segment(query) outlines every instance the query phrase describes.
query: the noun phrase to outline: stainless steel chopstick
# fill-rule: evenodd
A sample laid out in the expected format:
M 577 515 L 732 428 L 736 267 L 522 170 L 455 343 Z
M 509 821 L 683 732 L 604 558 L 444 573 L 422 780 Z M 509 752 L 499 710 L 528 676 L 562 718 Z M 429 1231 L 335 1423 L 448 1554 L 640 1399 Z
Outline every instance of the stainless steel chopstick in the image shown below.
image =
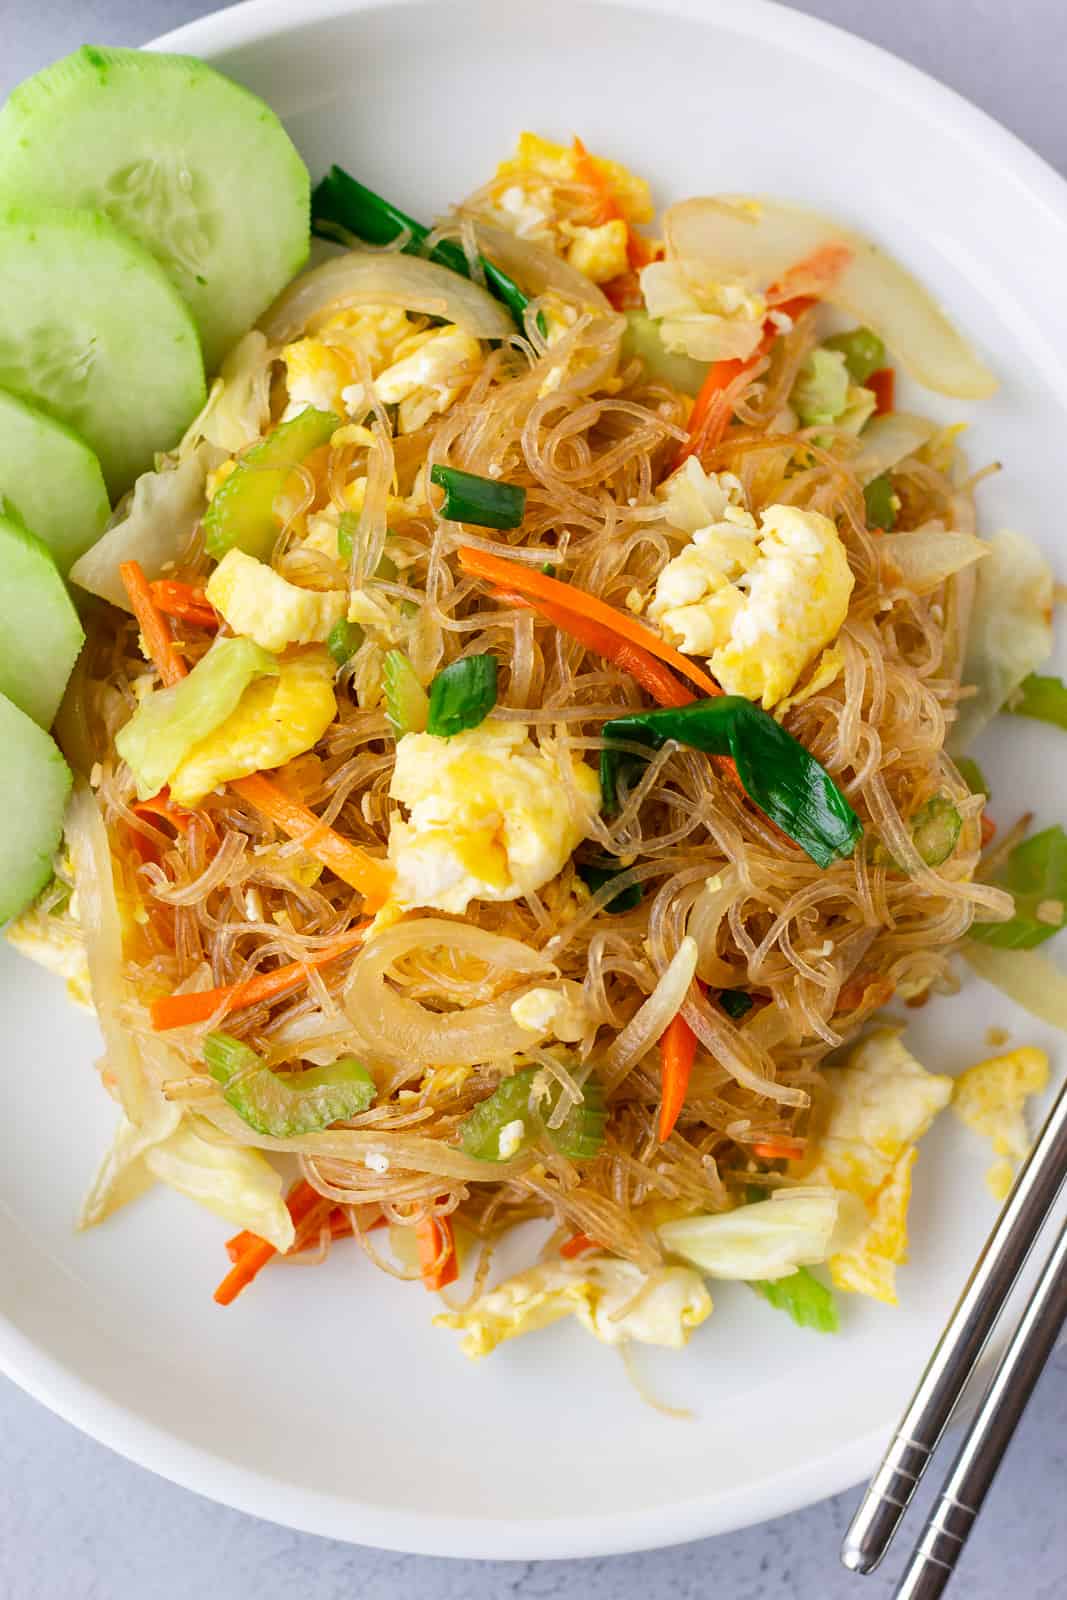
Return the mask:
M 1065 1082 L 951 1315 L 900 1424 L 846 1534 L 840 1555 L 845 1566 L 860 1573 L 871 1573 L 883 1558 L 930 1459 L 1067 1175 L 1067 1086 Z
M 937 1600 L 942 1595 L 1016 1427 L 1067 1316 L 1067 1227 L 1065 1223 L 1032 1297 L 969 1428 L 945 1486 L 929 1518 L 896 1593 L 895 1600 Z

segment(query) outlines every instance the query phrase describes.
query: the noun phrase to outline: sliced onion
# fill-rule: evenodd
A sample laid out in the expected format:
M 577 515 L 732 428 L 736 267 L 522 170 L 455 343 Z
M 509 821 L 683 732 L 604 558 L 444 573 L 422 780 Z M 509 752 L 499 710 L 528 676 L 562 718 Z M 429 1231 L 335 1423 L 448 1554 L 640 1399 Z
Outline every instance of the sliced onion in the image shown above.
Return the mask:
M 65 833 L 70 848 L 79 905 L 79 919 L 85 941 L 93 1003 L 104 1039 L 108 1065 L 116 1079 L 120 1100 L 130 1122 L 139 1127 L 145 1117 L 146 1095 L 142 1066 L 135 1040 L 121 1019 L 126 988 L 123 967 L 121 926 L 107 831 L 96 797 L 84 779 L 76 778 L 65 821 Z
M 818 289 L 824 299 L 843 308 L 880 335 L 892 353 L 917 380 L 933 390 L 961 398 L 987 398 L 997 387 L 996 379 L 917 280 L 899 264 L 863 236 L 818 213 L 768 198 L 744 196 L 720 196 L 686 201 L 668 210 L 663 221 L 671 254 L 700 260 L 725 279 L 754 279 L 765 288 L 826 245 L 843 244 L 852 251 L 852 259 L 829 286 L 803 283 L 791 273 L 789 285 L 792 294 Z
M 416 949 L 441 948 L 477 959 L 501 971 L 518 976 L 554 970 L 544 956 L 518 941 L 438 918 L 422 918 L 397 924 L 370 940 L 353 964 L 345 987 L 344 1006 L 370 1066 L 407 1067 L 414 1076 L 429 1066 L 478 1065 L 528 1049 L 531 1034 L 513 1020 L 509 1007 L 514 994 L 451 1013 L 434 1012 L 397 992 L 387 981 L 387 968 Z
M 661 976 L 655 988 L 601 1058 L 598 1064 L 598 1074 L 607 1093 L 612 1091 L 660 1037 L 683 1005 L 696 971 L 698 948 L 695 940 L 687 935 L 682 939 L 674 956 Z
M 259 326 L 274 343 L 285 343 L 299 336 L 317 317 L 364 304 L 391 305 L 444 319 L 481 338 L 504 339 L 515 331 L 509 312 L 482 287 L 443 266 L 419 257 L 388 253 L 352 251 L 327 261 L 297 278 L 265 314 Z
M 996 715 L 1028 674 L 1035 671 L 1047 660 L 1052 648 L 1053 574 L 1042 552 L 1028 536 L 1004 529 L 987 542 L 988 556 L 977 568 L 976 593 L 969 621 L 961 679 L 977 691 L 959 702 L 957 720 L 949 735 L 948 748 L 953 757 L 963 753 L 977 734 Z
M 968 941 L 963 948 L 964 957 L 974 971 L 1035 1017 L 1067 1032 L 1067 975 L 1035 949 L 1003 949 L 976 941 Z
M 936 589 L 950 576 L 968 567 L 989 554 L 990 548 L 986 542 L 972 535 L 946 529 L 941 522 L 934 520 L 917 529 L 882 535 L 877 544 L 882 563 L 889 563 L 899 571 L 905 584 L 916 594 L 921 595 Z
M 555 291 L 568 300 L 576 301 L 606 314 L 612 314 L 612 307 L 600 288 L 546 245 L 530 240 L 521 239 L 506 229 L 475 221 L 475 236 L 479 246 L 485 257 L 513 278 L 524 292 L 532 298 L 549 290 Z
M 870 419 L 860 436 L 858 452 L 849 458 L 849 467 L 863 486 L 895 467 L 922 448 L 938 431 L 937 424 L 928 419 L 904 412 L 893 412 Z

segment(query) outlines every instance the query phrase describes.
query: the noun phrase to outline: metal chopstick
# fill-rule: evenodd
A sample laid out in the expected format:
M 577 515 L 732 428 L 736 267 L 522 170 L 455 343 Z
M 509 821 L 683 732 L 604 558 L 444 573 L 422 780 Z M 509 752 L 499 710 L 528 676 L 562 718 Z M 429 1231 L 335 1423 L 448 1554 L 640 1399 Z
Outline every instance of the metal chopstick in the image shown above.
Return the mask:
M 895 1600 L 938 1600 L 952 1576 L 956 1562 L 1035 1385 L 1067 1316 L 1067 1225 L 1066 1221 L 1038 1284 L 965 1437 L 943 1491 L 930 1516 L 895 1595 Z
M 932 1454 L 944 1430 L 1067 1175 L 1067 1086 L 1065 1082 L 951 1315 L 900 1424 L 846 1534 L 841 1551 L 842 1563 L 851 1570 L 867 1574 L 875 1569 L 886 1552 Z

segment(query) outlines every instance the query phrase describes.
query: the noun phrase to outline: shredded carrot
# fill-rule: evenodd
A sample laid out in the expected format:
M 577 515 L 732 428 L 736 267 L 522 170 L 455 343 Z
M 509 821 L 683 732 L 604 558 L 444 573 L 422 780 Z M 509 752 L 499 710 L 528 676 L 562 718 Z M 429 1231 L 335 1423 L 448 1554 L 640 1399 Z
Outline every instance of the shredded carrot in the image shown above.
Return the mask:
M 173 685 L 187 675 L 188 669 L 175 647 L 173 636 L 155 600 L 143 570 L 137 561 L 128 561 L 120 564 L 119 573 L 141 632 L 146 651 L 166 686 Z
M 305 958 L 237 983 L 194 992 L 165 996 L 151 1002 L 149 1009 L 154 1029 L 161 1031 L 209 1020 L 221 1006 L 224 1014 L 275 999 L 307 982 L 309 970 L 322 968 L 362 942 L 367 923 L 338 936 L 321 949 Z
M 580 138 L 575 134 L 572 143 L 576 179 L 592 191 L 597 200 L 593 214 L 594 224 L 600 226 L 619 219 L 627 224 L 627 257 L 632 272 L 654 260 L 662 253 L 660 246 L 638 234 L 631 225 L 606 175 L 588 151 Z M 635 304 L 641 305 L 640 295 Z
M 865 381 L 864 386 L 876 395 L 875 415 L 887 414 L 894 410 L 895 388 L 895 370 L 889 366 L 872 372 Z
M 596 1241 L 583 1232 L 579 1232 L 574 1235 L 560 1247 L 559 1254 L 566 1259 L 572 1259 L 589 1250 L 601 1248 Z
M 131 808 L 134 813 L 147 819 L 160 818 L 173 826 L 177 833 L 184 835 L 188 830 L 194 816 L 186 809 L 177 805 L 170 800 L 168 788 L 164 787 L 155 796 L 135 804 Z
M 538 602 L 546 602 L 573 616 L 600 626 L 671 666 L 699 688 L 704 695 L 717 696 L 724 692 L 707 673 L 630 615 L 611 606 L 585 591 L 520 563 L 473 547 L 461 546 L 457 552 L 463 571 Z
M 237 1258 L 229 1272 L 215 1291 L 214 1298 L 219 1305 L 228 1305 L 252 1282 L 259 1272 L 277 1252 L 276 1247 L 258 1236 L 248 1234 L 250 1242 Z M 299 1180 L 290 1191 L 286 1204 L 297 1233 L 309 1220 L 317 1207 L 332 1208 L 333 1203 L 319 1194 L 306 1180 Z M 233 1242 L 246 1236 L 238 1235 Z
M 781 1159 L 792 1160 L 801 1158 L 805 1150 L 805 1143 L 801 1140 L 782 1135 L 763 1140 L 750 1146 L 752 1153 L 764 1159 L 773 1160 Z
M 352 843 L 322 821 L 311 811 L 285 794 L 282 788 L 261 773 L 232 781 L 229 787 L 249 802 L 253 807 L 365 897 L 367 910 L 377 910 L 388 899 L 393 883 L 393 872 L 387 865 Z
M 187 622 L 191 625 L 216 630 L 220 621 L 218 613 L 208 600 L 204 589 L 174 580 L 155 580 L 148 585 L 157 609 L 165 614 Z
M 631 269 L 601 284 L 600 287 L 615 311 L 622 312 L 633 309 L 641 309 L 644 305 L 644 297 L 637 273 Z
M 691 1073 L 695 1058 L 697 1038 L 680 1011 L 670 1022 L 660 1040 L 661 1070 L 661 1100 L 658 1131 L 659 1142 L 663 1143 L 670 1137 L 685 1102 Z
M 235 1261 L 254 1244 L 261 1241 L 259 1236 L 247 1230 L 243 1230 L 226 1241 L 225 1248 L 231 1261 Z M 332 1240 L 352 1235 L 352 1225 L 346 1208 L 337 1205 L 330 1214 L 328 1220 Z M 369 1232 L 385 1226 L 387 1219 L 383 1216 L 379 1216 L 366 1226 L 364 1231 Z M 302 1231 L 306 1235 L 307 1229 L 306 1223 Z M 294 1250 L 298 1247 L 294 1241 Z
M 992 841 L 995 836 L 997 829 L 995 821 L 983 812 L 980 822 L 981 830 L 981 848 L 986 848 Z
M 453 1227 L 450 1218 L 426 1216 L 416 1226 L 416 1238 L 423 1284 L 428 1290 L 438 1291 L 454 1281 L 458 1275 L 458 1268 Z
M 766 299 L 768 304 L 795 317 L 800 310 L 791 308 L 788 302 L 793 302 L 799 307 L 801 301 L 805 302 L 803 310 L 830 289 L 852 260 L 854 253 L 851 247 L 839 241 L 833 241 L 818 247 L 786 271 L 767 291 Z

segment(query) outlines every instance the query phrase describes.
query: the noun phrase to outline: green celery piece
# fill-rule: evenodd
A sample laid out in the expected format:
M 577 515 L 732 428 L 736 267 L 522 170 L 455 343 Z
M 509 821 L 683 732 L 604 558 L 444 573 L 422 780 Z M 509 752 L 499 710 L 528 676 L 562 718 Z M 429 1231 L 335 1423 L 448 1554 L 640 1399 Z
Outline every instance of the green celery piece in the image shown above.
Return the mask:
M 993 882 L 1011 893 L 1015 901 L 1015 915 L 1005 923 L 975 923 L 969 929 L 969 937 L 992 946 L 1010 949 L 1032 949 L 1054 936 L 1067 923 L 1067 833 L 1057 824 L 1020 843 L 993 876 Z M 1057 921 L 1049 922 L 1037 918 L 1039 907 L 1059 904 L 1063 913 Z
M 214 1033 L 204 1041 L 204 1060 L 228 1104 L 254 1131 L 273 1138 L 291 1138 L 319 1130 L 367 1110 L 377 1096 L 377 1086 L 367 1069 L 352 1056 L 342 1057 L 328 1066 L 281 1074 L 262 1065 L 254 1050 L 228 1034 Z M 240 1073 L 245 1074 L 235 1083 L 230 1082 Z
M 863 831 L 861 821 L 822 765 L 770 715 L 741 696 L 726 696 L 699 700 L 685 706 L 635 714 L 611 720 L 604 725 L 604 738 L 646 744 L 657 750 L 669 739 L 706 753 L 733 757 L 743 789 L 753 802 L 821 867 L 826 868 L 838 857 L 851 855 Z M 601 753 L 600 771 L 604 810 L 611 815 L 617 808 L 617 785 L 621 754 L 607 746 Z M 623 757 L 624 770 L 634 758 Z
M 423 246 L 430 230 L 356 180 L 335 163 L 312 192 L 312 231 L 323 237 L 334 238 L 337 226 L 369 244 L 385 246 L 406 230 L 411 236 L 402 251 L 417 256 L 424 254 Z M 521 332 L 524 328 L 524 318 L 529 299 L 508 275 L 483 256 L 481 260 L 487 288 L 507 307 Z M 441 241 L 429 254 L 429 258 L 465 277 L 470 276 L 466 254 L 460 245 L 452 241 Z
M 430 706 L 429 698 L 422 686 L 408 657 L 398 650 L 389 650 L 383 661 L 382 677 L 387 718 L 396 739 L 413 732 L 422 732 L 426 730 Z
M 338 666 L 344 666 L 360 646 L 364 638 L 364 631 L 360 625 L 341 619 L 331 629 L 326 640 L 327 649 Z
M 873 330 L 861 326 L 847 332 L 834 335 L 824 341 L 824 347 L 841 353 L 844 357 L 847 370 L 854 383 L 864 385 L 873 373 L 885 367 L 887 363 L 887 352 L 883 341 Z
M 869 528 L 876 528 L 887 532 L 892 530 L 896 521 L 896 510 L 893 503 L 894 493 L 891 478 L 887 472 L 871 480 L 863 489 L 867 524 Z
M 957 768 L 972 794 L 983 794 L 988 798 L 990 794 L 990 788 L 987 780 L 979 765 L 972 757 L 958 757 L 955 762 Z
M 277 659 L 249 638 L 240 636 L 219 638 L 185 678 L 170 687 L 159 689 L 146 697 L 116 737 L 116 749 L 134 773 L 140 800 L 154 796 L 168 781 L 189 752 L 232 714 L 248 685 L 261 677 L 278 675 Z
M 795 1272 L 777 1280 L 752 1280 L 749 1285 L 772 1305 L 788 1313 L 797 1325 L 821 1332 L 834 1333 L 839 1330 L 838 1308 L 832 1290 L 823 1284 L 807 1268 L 800 1266 Z
M 525 1125 L 520 1150 L 542 1135 L 561 1153 L 573 1160 L 590 1159 L 598 1153 L 603 1143 L 607 1116 L 602 1087 L 595 1079 L 585 1082 L 583 1103 L 571 1108 L 559 1128 L 548 1128 L 547 1123 L 558 1102 L 561 1087 L 553 1082 L 547 1097 L 531 1110 L 530 1097 L 535 1078 L 543 1069 L 532 1067 L 522 1069 L 503 1079 L 491 1095 L 477 1105 L 459 1126 L 462 1151 L 475 1159 L 494 1162 L 502 1160 L 499 1149 L 500 1134 L 511 1122 L 520 1121 Z
M 603 857 L 600 861 L 576 863 L 576 869 L 580 877 L 593 894 L 622 874 L 618 863 Z M 643 897 L 643 890 L 641 884 L 632 884 L 606 903 L 602 909 L 608 913 L 617 914 L 633 909 L 640 904 Z
M 430 734 L 447 738 L 479 725 L 494 707 L 497 699 L 497 659 L 491 653 L 460 658 L 437 674 L 430 687 L 428 718 L 426 728 Z
M 1067 686 L 1059 676 L 1032 674 L 1027 675 L 1003 708 L 1014 715 L 1027 717 L 1046 722 L 1067 731 Z
M 233 547 L 262 560 L 268 560 L 280 530 L 273 509 L 276 496 L 282 491 L 293 468 L 301 465 L 312 451 L 326 443 L 341 423 L 337 415 L 309 407 L 288 421 L 280 424 L 268 437 L 241 456 L 234 471 L 223 482 L 211 502 L 203 520 L 206 553 L 218 560 Z
M 732 990 L 728 989 L 720 991 L 717 997 L 720 1007 L 732 1020 L 737 1020 L 744 1016 L 752 1007 L 754 1003 L 751 995 L 742 990 Z
M 693 396 L 697 394 L 706 376 L 709 363 L 701 362 L 683 354 L 669 352 L 663 344 L 659 325 L 646 311 L 633 309 L 625 313 L 627 327 L 622 338 L 621 355 L 623 361 L 639 357 L 644 364 L 648 378 L 653 381 L 663 382 L 683 393 Z
M 431 482 L 446 491 L 440 514 L 446 519 L 501 530 L 519 528 L 525 511 L 526 491 L 523 487 L 474 474 L 436 463 L 431 470 Z

